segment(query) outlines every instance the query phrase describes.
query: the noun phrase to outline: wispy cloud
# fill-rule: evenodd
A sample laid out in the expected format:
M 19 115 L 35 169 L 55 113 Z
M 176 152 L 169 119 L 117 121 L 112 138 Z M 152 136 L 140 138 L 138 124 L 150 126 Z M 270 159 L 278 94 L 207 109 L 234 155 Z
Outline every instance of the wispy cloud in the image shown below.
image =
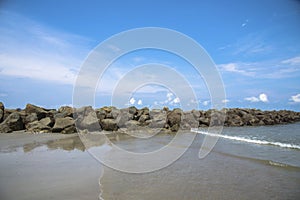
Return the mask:
M 300 56 L 298 56 L 288 59 L 282 61 L 281 63 L 291 65 L 296 65 L 300 67 Z
M 277 79 L 284 78 L 294 77 L 299 75 L 300 71 L 300 56 L 296 56 L 288 59 L 280 60 L 270 60 L 258 62 L 250 62 L 246 63 L 242 62 L 234 62 L 223 64 L 219 64 L 218 67 L 221 71 L 222 72 L 233 73 L 245 76 L 259 78 Z
M 232 47 L 231 51 L 233 55 L 248 56 L 250 56 L 260 54 L 266 54 L 271 52 L 274 48 L 273 46 L 265 42 L 265 34 L 261 33 L 250 33 L 244 37 L 237 40 L 235 44 L 232 45 Z M 244 27 L 248 24 L 246 23 L 248 22 L 244 23 Z
M 251 70 L 250 65 L 251 64 L 241 63 L 228 63 L 226 64 L 222 64 L 218 65 L 219 69 L 221 69 L 221 71 L 230 72 L 240 74 L 247 76 L 254 76 L 255 74 L 256 73 L 249 70 Z M 245 69 L 242 69 L 243 68 Z
M 9 95 L 5 93 L 0 93 L 0 97 L 7 97 Z
M 0 72 L 2 76 L 10 76 L 21 77 L 64 84 L 73 84 L 82 61 L 89 51 L 90 40 L 80 36 L 59 31 L 43 25 L 22 16 L 12 13 L 1 11 L 2 19 L 0 22 L 0 41 L 1 45 L 0 52 Z

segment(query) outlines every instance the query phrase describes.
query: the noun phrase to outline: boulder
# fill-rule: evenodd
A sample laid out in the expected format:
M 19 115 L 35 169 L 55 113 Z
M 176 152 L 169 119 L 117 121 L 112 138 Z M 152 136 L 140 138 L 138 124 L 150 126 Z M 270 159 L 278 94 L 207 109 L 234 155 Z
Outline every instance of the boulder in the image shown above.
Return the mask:
M 72 107 L 68 106 L 63 106 L 58 109 L 58 113 L 59 113 L 64 117 L 73 117 L 74 109 Z
M 15 113 L 11 113 L 0 125 L 0 132 L 8 133 L 14 131 L 23 130 L 24 128 L 23 120 L 18 112 L 13 112 Z
M 195 114 L 194 116 L 193 112 L 184 112 L 181 118 L 181 121 L 180 126 L 182 129 L 186 129 L 197 128 L 199 127 L 199 121 L 195 118 Z M 197 118 L 197 115 L 196 116 Z
M 233 113 L 231 114 L 227 114 L 226 117 L 225 124 L 228 126 L 243 126 L 244 124 L 244 123 L 241 117 L 240 116 Z
M 117 121 L 114 119 L 104 119 L 100 121 L 101 128 L 104 130 L 109 131 L 117 131 L 118 129 Z
M 148 115 L 149 117 L 150 112 L 148 108 L 146 107 L 144 108 L 143 108 L 137 111 L 137 115 L 136 113 L 138 119 L 143 115 Z
M 101 127 L 100 127 L 96 112 L 94 110 L 91 106 L 85 106 L 87 107 L 83 107 L 76 109 L 75 110 L 74 115 L 77 128 L 80 130 L 97 131 L 101 131 Z
M 70 117 L 65 117 L 67 118 L 57 118 L 55 121 L 55 123 L 52 129 L 52 132 L 61 132 L 65 129 L 69 130 L 70 128 L 68 127 L 74 127 L 75 129 L 75 124 L 74 119 Z M 72 128 L 71 128 L 73 130 L 77 130 Z
M 70 126 L 65 128 L 61 131 L 61 134 L 70 134 L 78 132 L 77 131 L 76 127 L 74 126 Z
M 133 115 L 136 115 L 138 110 L 136 107 L 132 106 L 128 108 L 128 112 Z
M 210 126 L 223 126 L 226 118 L 226 115 L 224 111 L 214 110 L 212 110 L 210 117 Z
M 26 115 L 33 114 L 31 113 L 36 113 L 37 116 L 39 120 L 46 117 L 48 113 L 49 112 L 45 109 L 41 107 L 36 106 L 31 104 L 27 104 L 25 109 Z
M 29 123 L 28 123 L 26 127 L 27 131 L 34 132 L 40 132 L 38 133 L 45 132 L 50 132 L 50 129 L 52 129 L 48 126 L 39 121 L 34 121 Z
M 160 119 L 156 118 L 156 119 L 147 120 L 146 122 L 147 122 L 149 128 L 164 128 L 166 124 L 166 120 L 164 119 Z
M 145 124 L 146 121 L 150 119 L 150 116 L 145 114 L 142 114 L 139 118 L 138 122 L 142 124 Z
M 6 109 L 8 108 L 4 109 L 3 121 L 11 114 L 15 112 L 19 112 L 15 109 Z
M 117 119 L 118 115 L 120 114 L 120 110 L 118 110 L 118 109 L 114 107 L 110 107 L 110 112 L 106 114 L 106 118 L 111 119 Z
M 4 116 L 4 108 L 5 110 L 4 105 L 1 101 L 0 104 L 0 124 L 3 120 Z
M 201 116 L 199 119 L 199 126 L 201 127 L 205 127 L 210 125 L 210 118 L 209 118 L 205 116 Z
M 101 131 L 101 127 L 99 123 L 99 121 L 95 112 L 94 111 L 90 111 L 92 112 L 86 113 L 86 116 L 82 116 L 82 118 L 78 118 L 76 121 L 76 126 L 81 130 L 85 130 L 85 129 L 89 131 Z
M 167 115 L 167 123 L 171 128 L 176 125 L 177 126 L 175 127 L 180 126 L 181 121 L 182 111 L 181 109 L 173 109 L 173 111 L 169 112 Z
M 39 121 L 42 125 L 46 126 L 51 127 L 54 125 L 54 120 L 49 117 L 45 117 L 47 118 L 44 118 Z
M 130 130 L 138 130 L 140 126 L 140 123 L 138 121 L 132 120 L 130 120 L 125 123 L 125 127 Z
M 145 121 L 146 125 L 147 123 L 150 128 L 164 128 L 167 122 L 167 114 L 162 112 L 163 111 L 159 111 L 153 110 L 150 113 L 150 120 Z
M 38 118 L 36 113 L 31 113 L 25 117 L 24 123 L 26 128 L 27 128 L 27 124 L 35 121 L 38 121 Z
M 106 111 L 104 109 L 100 108 L 101 109 L 96 109 L 95 111 L 98 119 L 101 120 L 106 118 Z
M 121 108 L 120 113 L 117 118 L 116 120 L 117 124 L 117 125 L 119 128 L 123 128 L 126 127 L 125 123 L 134 118 L 134 115 L 128 111 L 130 110 L 128 109 L 122 109 Z

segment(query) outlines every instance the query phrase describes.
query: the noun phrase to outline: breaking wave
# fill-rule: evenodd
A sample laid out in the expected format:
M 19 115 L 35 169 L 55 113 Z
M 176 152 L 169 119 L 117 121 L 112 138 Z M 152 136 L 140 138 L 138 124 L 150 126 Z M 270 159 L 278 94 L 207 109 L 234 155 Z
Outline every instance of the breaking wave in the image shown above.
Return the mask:
M 198 130 L 199 129 L 191 129 L 192 132 L 200 133 L 201 134 L 208 135 L 214 137 L 218 137 L 226 139 L 238 141 L 255 144 L 265 145 L 269 145 L 278 146 L 283 148 L 287 148 L 300 150 L 300 146 L 299 145 L 283 143 L 279 142 L 275 142 L 263 140 L 251 139 L 243 137 L 235 136 L 224 135 L 211 133 Z

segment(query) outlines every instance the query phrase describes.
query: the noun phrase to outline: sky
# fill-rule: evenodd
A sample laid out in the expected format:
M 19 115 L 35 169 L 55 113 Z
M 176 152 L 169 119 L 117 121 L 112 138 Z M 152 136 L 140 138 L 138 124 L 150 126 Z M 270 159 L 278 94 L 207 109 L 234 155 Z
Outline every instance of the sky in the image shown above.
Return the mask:
M 0 100 L 9 108 L 24 108 L 28 102 L 45 107 L 57 108 L 63 105 L 72 105 L 73 91 L 77 76 L 89 53 L 105 40 L 118 33 L 132 29 L 147 27 L 158 27 L 171 29 L 187 35 L 201 45 L 206 51 L 214 62 L 223 81 L 226 94 L 224 101 L 228 107 L 256 108 L 266 110 L 274 110 L 285 109 L 300 111 L 300 1 L 294 0 L 253 0 L 249 1 L 231 0 L 226 1 L 216 0 L 207 0 L 163 1 L 159 0 L 145 1 L 138 0 L 118 1 L 112 0 L 108 1 L 58 0 L 45 1 L 31 0 L 26 1 L 18 0 L 1 0 L 0 6 Z M 195 72 L 193 66 L 178 56 L 171 53 L 155 49 L 146 49 L 128 53 L 117 60 L 107 69 L 99 81 L 95 94 L 95 107 L 100 107 L 112 104 L 112 92 L 122 77 L 138 66 L 149 63 L 158 63 L 166 65 L 175 70 L 187 80 L 197 96 L 196 109 L 210 109 L 212 105 L 210 94 L 201 75 Z M 132 106 L 141 107 L 160 108 L 164 106 L 172 107 L 181 107 L 182 100 L 176 95 L 172 89 L 161 85 L 150 84 L 140 86 L 132 92 L 126 102 L 114 106 L 121 107 Z

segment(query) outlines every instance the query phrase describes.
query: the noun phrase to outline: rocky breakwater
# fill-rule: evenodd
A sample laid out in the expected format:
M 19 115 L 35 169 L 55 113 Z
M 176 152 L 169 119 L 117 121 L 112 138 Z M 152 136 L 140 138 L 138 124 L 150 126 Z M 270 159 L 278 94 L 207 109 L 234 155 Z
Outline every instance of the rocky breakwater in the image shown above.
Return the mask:
M 96 131 L 116 131 L 121 130 L 125 131 L 136 130 L 157 129 L 168 132 L 175 132 L 181 129 L 187 130 L 191 128 L 225 125 L 226 126 L 257 126 L 283 124 L 300 121 L 300 112 L 284 110 L 276 111 L 263 111 L 256 109 L 244 109 L 236 108 L 219 110 L 211 110 L 203 111 L 199 110 L 185 111 L 178 109 L 169 110 L 168 108 L 150 110 L 147 108 L 138 109 L 134 107 L 119 109 L 115 107 L 106 107 L 94 109 L 90 106 L 79 108 L 74 108 L 67 106 L 63 106 L 57 110 L 44 108 L 30 104 L 26 105 L 25 109 L 5 109 L 4 105 L 0 101 L 0 132 L 5 133 L 22 130 L 29 132 L 55 132 L 65 134 L 74 133 L 79 130 Z

